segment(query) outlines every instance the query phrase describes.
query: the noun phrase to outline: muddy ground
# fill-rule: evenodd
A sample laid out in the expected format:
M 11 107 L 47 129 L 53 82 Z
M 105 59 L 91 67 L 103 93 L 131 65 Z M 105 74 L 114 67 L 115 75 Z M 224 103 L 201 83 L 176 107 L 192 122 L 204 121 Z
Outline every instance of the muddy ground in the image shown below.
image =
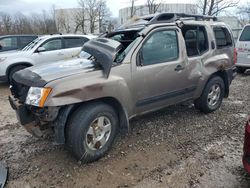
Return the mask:
M 0 160 L 7 162 L 9 169 L 9 177 L 7 187 L 23 187 L 27 188 L 34 187 L 84 187 L 88 188 L 97 187 L 172 187 L 230 187 L 250 187 L 250 176 L 244 171 L 241 161 L 244 131 L 244 126 L 247 116 L 250 112 L 250 74 L 237 76 L 232 85 L 229 98 L 224 100 L 221 108 L 217 111 L 206 116 L 195 109 L 192 105 L 179 105 L 170 107 L 158 112 L 150 114 L 132 121 L 130 135 L 119 135 L 111 151 L 99 161 L 85 165 L 78 162 L 61 146 L 56 146 L 52 144 L 53 138 L 42 140 L 33 137 L 26 132 L 17 122 L 14 111 L 10 108 L 7 98 L 9 92 L 6 84 L 0 84 Z

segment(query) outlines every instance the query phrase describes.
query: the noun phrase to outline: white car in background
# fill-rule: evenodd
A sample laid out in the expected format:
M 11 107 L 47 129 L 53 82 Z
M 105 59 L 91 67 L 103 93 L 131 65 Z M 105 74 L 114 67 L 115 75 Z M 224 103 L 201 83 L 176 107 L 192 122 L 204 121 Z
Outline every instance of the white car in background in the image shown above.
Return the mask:
M 243 28 L 243 29 L 237 41 L 236 46 L 237 56 L 237 60 L 236 64 L 237 70 L 239 73 L 243 73 L 247 70 L 245 69 L 250 69 L 250 23 Z
M 42 36 L 36 39 L 29 44 L 20 51 L 13 53 L 0 53 L 0 81 L 8 81 L 10 84 L 12 80 L 12 75 L 16 72 L 22 69 L 35 65 L 39 65 L 43 63 L 53 62 L 72 58 L 78 55 L 81 51 L 83 44 L 89 40 L 97 37 L 92 35 L 62 35 L 56 34 L 58 35 L 50 35 Z

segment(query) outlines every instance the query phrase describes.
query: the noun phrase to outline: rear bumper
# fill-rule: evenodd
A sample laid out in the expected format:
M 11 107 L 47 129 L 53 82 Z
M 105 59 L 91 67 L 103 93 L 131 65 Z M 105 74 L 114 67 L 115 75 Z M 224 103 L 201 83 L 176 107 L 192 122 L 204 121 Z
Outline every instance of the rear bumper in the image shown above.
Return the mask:
M 239 63 L 234 64 L 238 67 L 241 67 L 250 68 L 250 64 L 248 63 L 249 64 Z

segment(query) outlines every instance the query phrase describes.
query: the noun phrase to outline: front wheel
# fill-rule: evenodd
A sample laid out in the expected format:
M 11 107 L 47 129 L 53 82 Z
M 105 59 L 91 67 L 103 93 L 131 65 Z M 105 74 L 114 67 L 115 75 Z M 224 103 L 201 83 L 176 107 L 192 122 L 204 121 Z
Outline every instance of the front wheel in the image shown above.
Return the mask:
M 224 96 L 225 88 L 224 82 L 222 78 L 217 76 L 212 78 L 211 78 L 206 85 L 201 96 L 197 99 L 196 99 L 194 103 L 196 108 L 205 113 L 209 113 L 214 111 L 218 109 L 220 107 Z
M 83 106 L 78 109 L 71 118 L 68 124 L 66 129 L 67 139 L 66 143 L 68 147 L 77 159 L 85 163 L 91 162 L 95 161 L 104 156 L 106 152 L 110 149 L 115 138 L 117 132 L 118 122 L 118 118 L 116 113 L 112 107 L 104 103 L 91 103 Z

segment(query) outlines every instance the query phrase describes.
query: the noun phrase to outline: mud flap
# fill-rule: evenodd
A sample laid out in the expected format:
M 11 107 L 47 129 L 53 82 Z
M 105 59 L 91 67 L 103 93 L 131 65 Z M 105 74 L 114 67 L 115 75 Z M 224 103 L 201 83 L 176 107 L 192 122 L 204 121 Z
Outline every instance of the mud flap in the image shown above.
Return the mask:
M 5 185 L 7 180 L 8 174 L 8 169 L 6 164 L 0 161 L 0 188 L 3 188 Z

